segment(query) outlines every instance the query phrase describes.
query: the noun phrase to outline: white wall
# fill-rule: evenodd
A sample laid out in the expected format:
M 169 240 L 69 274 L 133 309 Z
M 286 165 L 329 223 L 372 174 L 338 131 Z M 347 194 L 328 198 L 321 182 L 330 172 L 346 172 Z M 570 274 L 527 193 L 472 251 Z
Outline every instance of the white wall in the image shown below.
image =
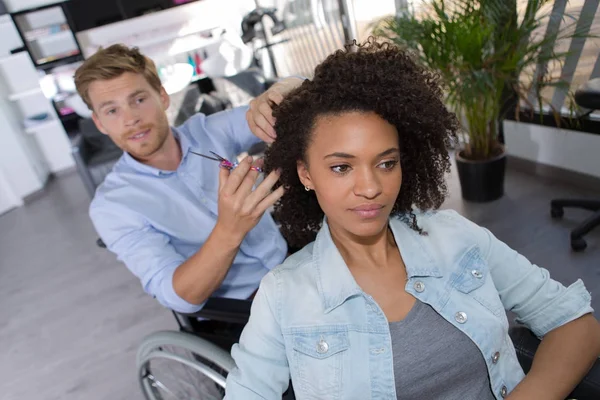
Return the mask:
M 45 180 L 43 165 L 39 164 L 37 169 L 32 160 L 36 158 L 34 154 L 35 150 L 28 146 L 32 143 L 27 141 L 25 134 L 12 114 L 10 104 L 6 99 L 0 96 L 0 169 L 6 174 L 5 181 L 9 183 L 9 188 L 2 188 L 2 192 L 12 192 L 21 199 L 43 188 Z
M 11 50 L 21 47 L 23 44 L 17 31 L 9 15 L 0 16 L 0 38 L 3 38 L 0 41 L 0 57 L 4 56 L 9 55 Z
M 38 74 L 26 52 L 10 55 L 9 50 L 22 45 L 19 37 L 10 37 L 16 33 L 12 20 L 0 17 L 0 30 L 4 33 L 0 50 L 0 169 L 4 174 L 4 181 L 9 183 L 0 189 L 3 196 L 10 192 L 21 199 L 43 188 L 50 172 L 58 172 L 72 167 L 74 163 L 71 153 L 69 140 L 50 102 L 44 95 L 40 87 Z M 48 112 L 55 121 L 42 127 L 24 129 L 23 119 L 43 112 Z M 13 44 L 8 46 L 4 45 L 6 39 Z
M 22 199 L 17 196 L 5 175 L 0 168 L 0 215 L 11 209 L 15 207 L 21 206 L 23 203 Z
M 589 134 L 580 132 L 512 121 L 504 121 L 504 127 L 505 141 L 508 154 L 514 156 L 528 160 L 561 168 L 589 175 L 600 178 L 600 135 Z

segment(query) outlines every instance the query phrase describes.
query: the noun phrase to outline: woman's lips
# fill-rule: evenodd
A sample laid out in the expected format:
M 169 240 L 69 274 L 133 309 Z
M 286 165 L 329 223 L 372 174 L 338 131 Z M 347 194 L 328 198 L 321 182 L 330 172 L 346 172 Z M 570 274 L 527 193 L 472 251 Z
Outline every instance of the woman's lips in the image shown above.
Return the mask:
M 351 211 L 360 217 L 365 219 L 369 219 L 378 217 L 381 213 L 384 207 L 383 205 L 379 204 L 366 204 L 350 209 Z

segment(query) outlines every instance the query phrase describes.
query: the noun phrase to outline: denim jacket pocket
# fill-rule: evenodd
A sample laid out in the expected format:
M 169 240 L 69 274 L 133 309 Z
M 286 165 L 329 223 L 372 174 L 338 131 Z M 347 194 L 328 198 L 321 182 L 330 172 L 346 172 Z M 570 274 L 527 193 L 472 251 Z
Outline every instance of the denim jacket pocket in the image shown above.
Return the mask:
M 301 393 L 300 397 L 306 399 L 342 399 L 342 373 L 346 350 L 350 348 L 347 330 L 341 330 L 337 327 L 321 327 L 295 331 L 291 335 L 293 354 L 292 376 L 294 388 Z M 295 370 L 297 378 L 296 380 L 293 375 Z
M 478 301 L 478 302 L 496 315 L 500 315 L 505 311 L 496 288 L 494 286 L 487 262 L 483 257 L 478 247 L 474 246 L 464 253 L 458 263 L 454 275 L 453 284 L 453 288 L 460 292 L 468 295 Z
M 461 258 L 458 263 L 458 267 L 455 278 L 453 281 L 454 288 L 464 293 L 469 293 L 476 289 L 477 289 L 484 285 L 488 277 L 489 271 L 486 263 L 480 255 L 479 249 L 476 247 L 471 247 Z

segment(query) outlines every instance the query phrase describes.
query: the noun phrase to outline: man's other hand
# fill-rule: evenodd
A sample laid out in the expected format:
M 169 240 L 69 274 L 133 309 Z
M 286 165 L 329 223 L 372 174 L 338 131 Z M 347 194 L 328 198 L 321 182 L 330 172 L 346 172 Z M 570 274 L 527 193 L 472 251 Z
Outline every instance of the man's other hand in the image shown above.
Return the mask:
M 272 143 L 276 138 L 276 134 L 274 128 L 275 120 L 272 114 L 272 104 L 280 104 L 285 95 L 302 83 L 302 79 L 294 77 L 290 77 L 276 83 L 259 96 L 255 98 L 250 102 L 249 109 L 246 114 L 246 118 L 250 129 L 255 136 L 267 143 Z

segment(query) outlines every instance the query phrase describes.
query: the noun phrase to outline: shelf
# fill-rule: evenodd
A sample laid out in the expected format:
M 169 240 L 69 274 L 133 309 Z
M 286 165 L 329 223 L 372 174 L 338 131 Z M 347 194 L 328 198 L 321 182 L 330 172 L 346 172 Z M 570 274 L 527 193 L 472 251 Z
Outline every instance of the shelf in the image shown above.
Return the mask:
M 188 26 L 182 26 L 179 23 L 154 30 L 136 34 L 128 37 L 122 38 L 121 42 L 130 46 L 135 46 L 141 49 L 155 46 L 186 37 L 214 31 L 215 30 L 219 29 L 219 26 L 211 26 L 207 28 L 199 28 L 195 27 L 191 28 Z M 207 40 L 211 38 L 203 38 Z
M 203 73 L 199 75 L 194 75 L 191 80 L 190 83 L 194 83 L 198 81 L 209 77 L 205 74 Z
M 30 42 L 50 37 L 55 36 L 61 34 L 65 32 L 71 32 L 68 24 L 65 23 L 61 24 L 57 24 L 49 26 L 36 29 L 29 31 L 24 34 L 26 40 Z
M 34 134 L 41 130 L 45 129 L 52 126 L 59 122 L 57 119 L 51 118 L 51 119 L 43 121 L 39 123 L 26 128 L 25 127 L 25 132 L 28 134 Z
M 65 61 L 70 58 L 80 56 L 80 50 L 76 49 L 71 51 L 60 53 L 55 55 L 37 59 L 37 64 L 40 65 L 40 68 L 44 68 L 46 64 L 58 61 L 60 62 Z
M 41 45 L 46 45 L 53 42 L 58 41 L 62 41 L 68 39 L 74 41 L 72 32 L 70 31 L 63 31 L 36 39 L 34 40 Z M 34 41 L 29 41 L 32 42 Z
M 9 98 L 10 101 L 16 101 L 24 98 L 41 94 L 43 94 L 43 92 L 40 87 L 33 89 L 18 93 L 10 95 Z
M 19 59 L 19 58 L 22 54 L 27 55 L 27 51 L 25 50 L 12 54 L 6 55 L 7 56 L 0 57 L 0 64 L 1 64 Z

